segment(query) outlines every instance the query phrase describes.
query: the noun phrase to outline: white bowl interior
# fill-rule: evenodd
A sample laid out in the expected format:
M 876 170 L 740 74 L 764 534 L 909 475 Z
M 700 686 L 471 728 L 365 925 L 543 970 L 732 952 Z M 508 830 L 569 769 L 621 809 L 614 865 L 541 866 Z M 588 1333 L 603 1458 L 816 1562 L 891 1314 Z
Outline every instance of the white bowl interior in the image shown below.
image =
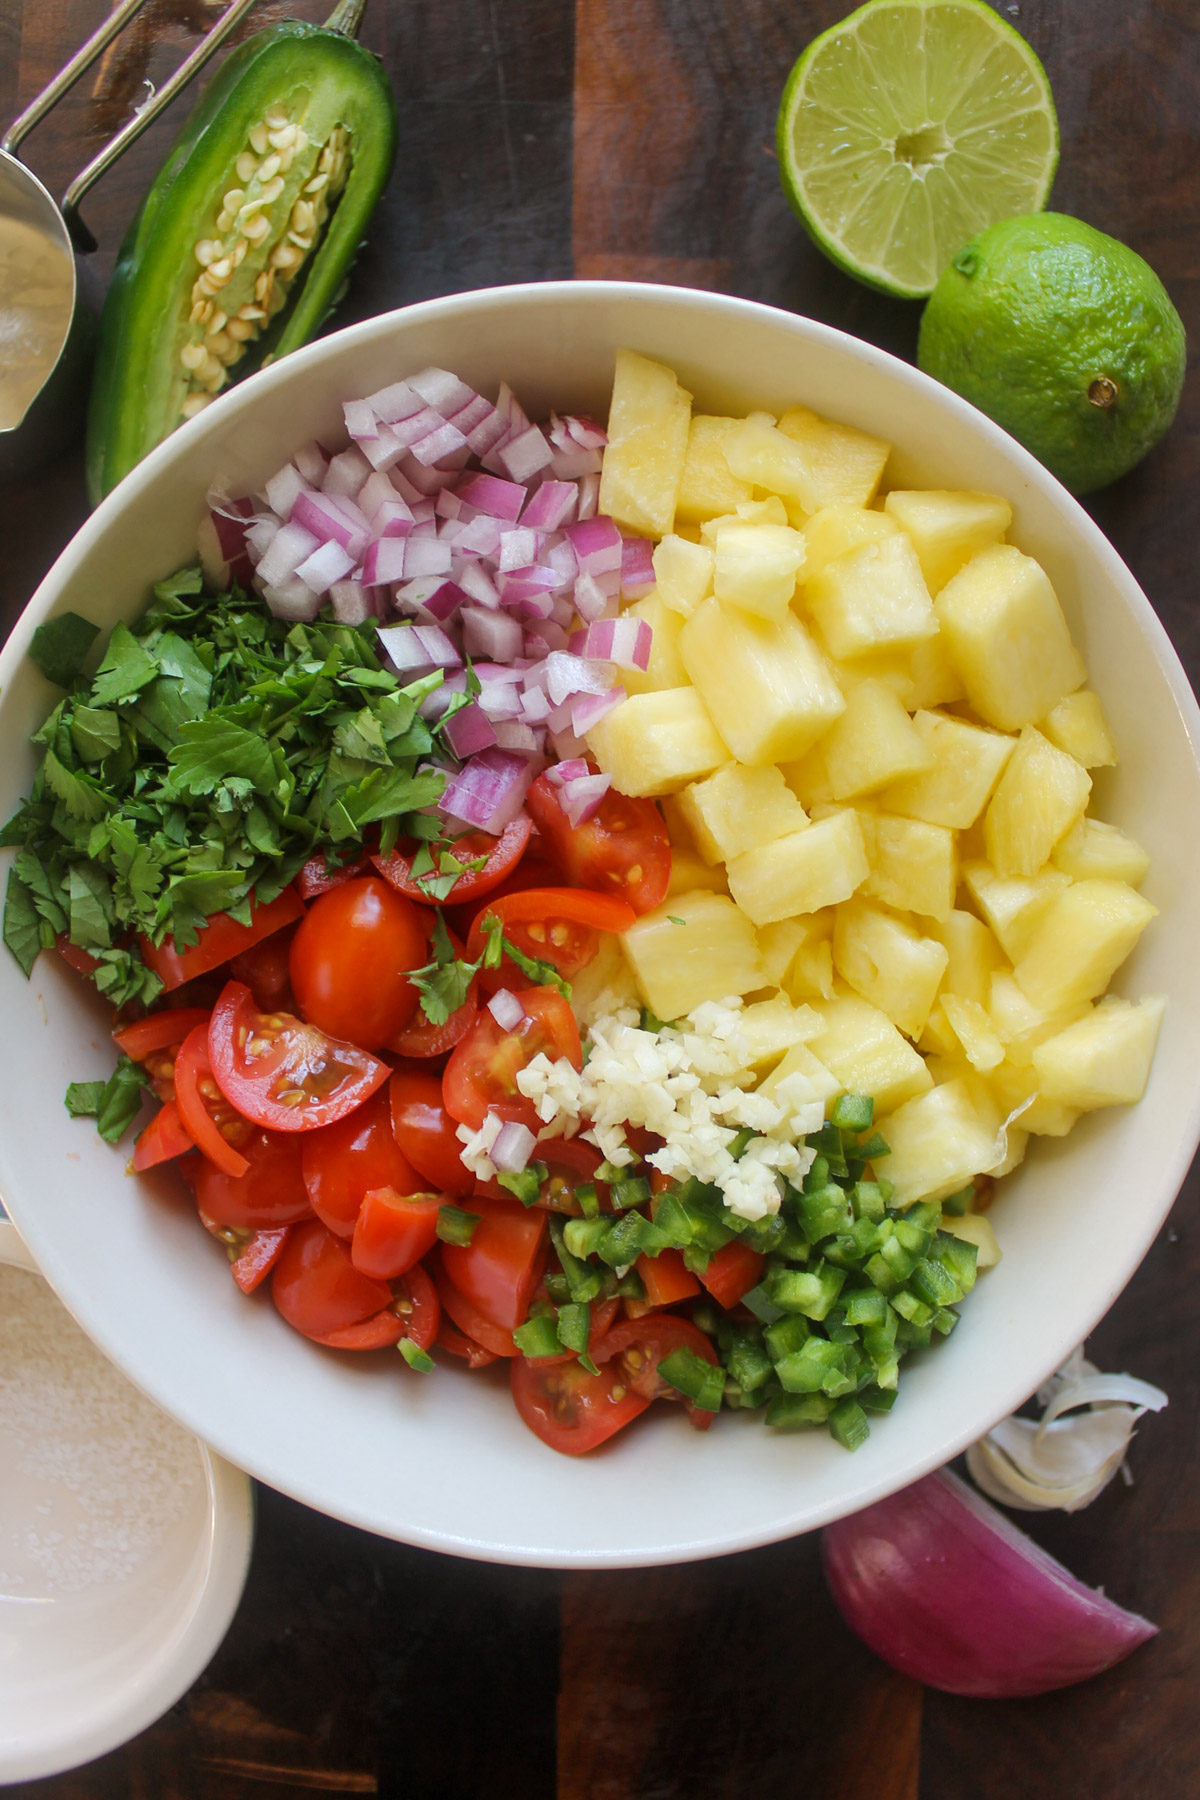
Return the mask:
M 434 362 L 489 390 L 505 377 L 535 417 L 555 406 L 605 412 L 616 348 L 627 345 L 671 364 L 707 411 L 779 410 L 795 401 L 894 441 L 889 483 L 999 491 L 1014 504 L 1013 541 L 1043 561 L 1055 585 L 1121 748 L 1121 766 L 1098 783 L 1099 811 L 1144 841 L 1154 858 L 1145 890 L 1162 914 L 1116 982 L 1119 992 L 1171 995 L 1150 1086 L 1140 1108 L 1090 1116 L 1066 1141 L 1039 1140 L 993 1213 L 1006 1256 L 970 1298 L 953 1341 L 906 1364 L 900 1404 L 853 1457 L 823 1436 L 774 1436 L 749 1417 L 729 1417 L 702 1437 L 666 1408 L 581 1463 L 551 1453 L 526 1430 L 500 1390 L 504 1377 L 443 1370 L 421 1379 L 387 1356 L 339 1356 L 303 1341 L 276 1319 L 266 1295 L 247 1302 L 230 1282 L 225 1261 L 168 1183 L 126 1179 L 123 1156 L 62 1110 L 64 1083 L 103 1072 L 110 1059 L 103 1012 L 54 958 L 42 957 L 28 985 L 9 958 L 0 963 L 0 1006 L 6 1019 L 0 1085 L 0 1192 L 57 1292 L 106 1352 L 163 1406 L 244 1469 L 317 1508 L 392 1537 L 476 1557 L 543 1565 L 614 1566 L 687 1559 L 771 1541 L 848 1513 L 948 1460 L 1026 1397 L 1101 1317 L 1134 1270 L 1178 1190 L 1200 1131 L 1194 1070 L 1200 1061 L 1200 960 L 1192 953 L 1200 908 L 1200 842 L 1180 825 L 1200 806 L 1196 703 L 1163 630 L 1130 575 L 1084 512 L 1024 451 L 953 395 L 878 350 L 805 320 L 720 296 L 623 284 L 563 283 L 484 292 L 420 305 L 335 335 L 252 379 L 156 451 L 93 516 L 40 588 L 0 661 L 0 809 L 6 817 L 26 788 L 34 763 L 24 744 L 54 698 L 22 653 L 35 624 L 69 607 L 106 625 L 140 611 L 150 584 L 190 558 L 207 483 L 217 474 L 246 492 L 310 437 L 339 438 L 340 402 Z
M 26 1325 L 17 1341 L 29 1354 L 4 1367 L 3 1384 L 23 1397 L 10 1409 L 0 1405 L 0 1783 L 38 1779 L 92 1760 L 147 1727 L 177 1700 L 207 1664 L 233 1618 L 248 1565 L 253 1522 L 249 1480 L 155 1409 L 103 1360 L 54 1299 L 10 1223 L 0 1223 L 0 1308 L 53 1326 L 55 1363 L 32 1362 L 34 1338 Z M 82 1409 L 86 1396 L 98 1396 L 96 1417 L 110 1427 L 107 1442 L 98 1442 Z M 136 1420 L 137 1437 L 119 1437 L 116 1427 Z

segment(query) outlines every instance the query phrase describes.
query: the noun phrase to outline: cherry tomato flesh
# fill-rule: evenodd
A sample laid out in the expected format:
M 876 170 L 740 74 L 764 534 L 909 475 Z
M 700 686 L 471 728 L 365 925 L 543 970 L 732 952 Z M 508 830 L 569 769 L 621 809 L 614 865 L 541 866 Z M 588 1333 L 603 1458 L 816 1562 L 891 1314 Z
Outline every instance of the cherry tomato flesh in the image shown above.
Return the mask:
M 467 833 L 454 841 L 451 851 L 457 861 L 464 864 L 486 857 L 483 868 L 467 870 L 458 876 L 441 901 L 437 899 L 440 887 L 432 892 L 410 873 L 419 847 L 414 840 L 405 840 L 386 857 L 376 855 L 371 859 L 379 873 L 399 892 L 412 900 L 429 906 L 434 903 L 452 905 L 476 900 L 490 893 L 504 881 L 523 856 L 533 829 L 528 815 L 521 813 L 504 827 L 498 836 L 481 830 Z M 436 880 L 436 870 L 431 872 L 429 879 Z
M 511 1333 L 528 1315 L 529 1302 L 544 1270 L 548 1247 L 548 1227 L 545 1213 L 516 1204 L 481 1200 L 474 1202 L 471 1209 L 481 1216 L 468 1245 L 444 1244 L 441 1265 L 454 1287 L 496 1327 Z
M 474 1178 L 460 1160 L 461 1143 L 456 1135 L 456 1124 L 443 1105 L 441 1077 L 423 1072 L 403 1071 L 393 1075 L 390 1085 L 390 1101 L 393 1132 L 404 1155 L 426 1184 L 434 1190 L 451 1196 L 462 1197 L 473 1192 Z
M 291 985 L 303 1017 L 332 1037 L 344 1039 L 366 1050 L 376 1050 L 389 1042 L 414 1013 L 419 997 L 407 975 L 427 960 L 425 924 L 417 907 L 375 875 L 344 882 L 319 897 L 307 912 L 293 940 L 290 953 Z
M 513 1400 L 524 1423 L 550 1448 L 569 1455 L 585 1454 L 612 1437 L 644 1412 L 651 1402 L 628 1386 L 616 1364 L 600 1367 L 598 1375 L 589 1375 L 576 1359 L 564 1363 L 529 1360 L 521 1356 L 512 1362 L 510 1378 Z
M 577 827 L 572 826 L 558 799 L 561 791 L 543 774 L 531 785 L 526 803 L 550 858 L 571 884 L 620 897 L 639 915 L 657 907 L 666 897 L 671 867 L 670 843 L 665 823 L 652 800 L 629 798 L 610 789 L 591 818 Z
M 365 1194 L 372 1189 L 392 1189 L 402 1195 L 419 1193 L 426 1185 L 408 1162 L 393 1133 L 388 1091 L 382 1087 L 343 1119 L 305 1137 L 301 1155 L 304 1183 L 312 1210 L 338 1237 L 352 1238 Z
M 203 1212 L 218 1225 L 240 1230 L 281 1226 L 310 1218 L 312 1213 L 302 1174 L 301 1145 L 295 1135 L 272 1132 L 254 1127 L 240 1148 L 248 1167 L 241 1176 L 232 1175 L 205 1159 L 194 1169 L 193 1180 L 197 1201 Z
M 393 1303 L 390 1286 L 360 1273 L 352 1264 L 347 1245 L 316 1219 L 296 1225 L 275 1266 L 272 1279 L 272 1297 L 283 1318 L 302 1334 L 326 1342 L 331 1333 L 342 1332 L 367 1322 Z M 403 1332 L 396 1315 L 391 1313 L 391 1324 L 397 1325 L 396 1338 Z
M 517 991 L 515 997 L 523 1007 L 523 1018 L 513 1030 L 506 1031 L 487 1008 L 482 1008 L 466 1037 L 454 1048 L 443 1077 L 443 1104 L 450 1117 L 477 1130 L 491 1107 L 502 1108 L 506 1116 L 523 1122 L 536 1132 L 539 1123 L 533 1103 L 518 1092 L 515 1076 L 542 1052 L 552 1061 L 565 1056 L 577 1070 L 582 1067 L 582 1053 L 577 1025 L 568 1003 L 555 989 L 541 987 Z
M 358 1270 L 377 1279 L 390 1280 L 408 1274 L 435 1245 L 440 1202 L 438 1198 L 425 1195 L 402 1196 L 393 1187 L 378 1187 L 366 1192 L 356 1220 L 351 1247 L 351 1259 Z
M 343 1118 L 370 1097 L 389 1076 L 389 1067 L 354 1044 L 332 1038 L 316 1026 L 285 1013 L 261 1014 L 244 984 L 229 981 L 215 1005 L 207 1032 L 213 1077 L 231 1106 L 255 1124 L 290 1132 L 314 1130 Z
M 168 937 L 157 947 L 144 937 L 138 939 L 143 960 L 160 978 L 168 991 L 219 966 L 302 916 L 305 907 L 294 887 L 289 886 L 271 902 L 261 906 L 252 900 L 249 925 L 243 925 L 225 913 L 216 914 L 201 927 L 196 944 L 186 950 L 177 950 L 173 937 Z

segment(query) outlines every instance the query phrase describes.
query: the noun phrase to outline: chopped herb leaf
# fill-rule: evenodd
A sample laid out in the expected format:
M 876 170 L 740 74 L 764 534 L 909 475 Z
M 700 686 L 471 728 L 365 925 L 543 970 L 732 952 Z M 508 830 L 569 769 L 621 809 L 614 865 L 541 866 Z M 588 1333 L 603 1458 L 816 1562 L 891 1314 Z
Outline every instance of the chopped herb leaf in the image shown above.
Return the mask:
M 100 1135 L 108 1142 L 114 1144 L 121 1139 L 139 1111 L 142 1103 L 143 1075 L 138 1065 L 122 1054 L 108 1082 L 71 1083 L 64 1099 L 71 1117 L 95 1117 Z
M 28 654 L 45 678 L 57 686 L 69 688 L 76 679 L 99 632 L 99 627 L 74 612 L 68 611 L 38 627 L 31 638 Z

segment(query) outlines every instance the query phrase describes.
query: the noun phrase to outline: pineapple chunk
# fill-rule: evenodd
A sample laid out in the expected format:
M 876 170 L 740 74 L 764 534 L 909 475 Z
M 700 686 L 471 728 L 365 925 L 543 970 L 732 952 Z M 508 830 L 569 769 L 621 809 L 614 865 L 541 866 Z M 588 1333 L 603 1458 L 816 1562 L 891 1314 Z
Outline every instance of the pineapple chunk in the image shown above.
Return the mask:
M 892 687 L 879 678 L 859 682 L 848 696 L 846 710 L 820 741 L 833 800 L 843 800 L 874 791 L 890 783 L 933 767 L 934 756 L 913 724 Z
M 884 441 L 851 427 L 827 421 L 804 407 L 796 406 L 787 410 L 778 420 L 778 429 L 806 450 L 817 491 L 817 504 L 821 507 L 840 502 L 866 508 L 874 498 L 892 447 Z
M 932 1087 L 934 1081 L 923 1059 L 884 1013 L 866 1000 L 853 996 L 843 996 L 816 1003 L 813 1009 L 825 1023 L 818 1042 L 819 1055 L 845 1091 L 873 1095 L 877 1112 L 892 1110 Z
M 939 1002 L 945 1017 L 972 1067 L 985 1074 L 999 1065 L 1005 1059 L 1005 1046 L 984 1007 L 979 1002 L 943 992 Z
M 944 1216 L 940 1228 L 961 1240 L 975 1245 L 977 1250 L 976 1269 L 981 1271 L 994 1267 L 1000 1262 L 1002 1255 L 994 1229 L 985 1214 L 969 1213 L 961 1216 Z M 998 1175 L 998 1170 L 991 1173 Z
M 885 1171 L 894 1188 L 891 1204 L 903 1207 L 921 1200 L 937 1201 L 957 1192 L 980 1174 L 989 1172 L 998 1162 L 997 1119 L 990 1110 L 981 1114 L 965 1081 L 957 1078 L 933 1087 L 877 1123 L 890 1148 Z
M 805 942 L 796 953 L 785 981 L 786 993 L 797 1003 L 832 998 L 837 990 L 833 967 L 831 937 L 822 936 Z
M 1063 1009 L 1101 995 L 1158 909 L 1125 883 L 1093 879 L 1074 883 L 1057 896 L 1040 918 L 1023 956 L 1014 964 L 1015 979 L 1029 999 L 1046 1010 Z
M 832 952 L 836 971 L 860 996 L 879 1008 L 905 1035 L 916 1040 L 923 1030 L 948 961 L 948 953 L 938 941 L 924 937 L 898 917 L 859 898 L 837 907 Z
M 1155 995 L 1135 1004 L 1115 997 L 1106 998 L 1088 1016 L 1038 1046 L 1032 1054 L 1043 1097 L 1083 1111 L 1139 1101 L 1145 1089 L 1166 999 Z
M 715 554 L 709 546 L 690 542 L 682 537 L 670 533 L 657 544 L 652 554 L 658 597 L 667 608 L 684 618 L 688 618 L 712 591 L 715 567 Z
M 1091 780 L 1083 766 L 1048 742 L 1033 726 L 1025 726 L 995 791 L 985 819 L 985 840 L 989 860 L 999 875 L 1035 875 L 1046 863 L 1055 845 L 1084 813 L 1091 790 Z
M 836 674 L 847 699 L 865 682 L 876 681 L 885 685 L 893 692 L 907 713 L 915 710 L 911 698 L 914 688 L 912 672 L 913 652 L 906 650 L 882 652 L 845 661 L 837 665 Z
M 999 496 L 979 492 L 926 490 L 916 491 L 893 490 L 885 499 L 885 509 L 905 530 L 913 542 L 931 595 L 936 595 L 952 576 L 980 551 L 1002 539 L 1011 523 L 1012 509 L 1008 502 Z
M 935 1001 L 926 1022 L 924 1029 L 917 1042 L 918 1048 L 924 1056 L 931 1058 L 953 1059 L 962 1055 L 962 1046 L 945 1013 L 941 998 Z
M 718 535 L 725 525 L 732 522 L 753 525 L 789 526 L 788 514 L 783 502 L 778 496 L 770 495 L 741 502 L 734 513 L 715 516 L 700 526 L 700 541 L 715 548 Z
M 629 350 L 617 350 L 607 441 L 601 474 L 598 509 L 632 531 L 659 538 L 671 531 L 688 442 L 691 395 L 681 387 L 672 371 Z
M 650 659 L 647 669 L 622 668 L 621 679 L 627 695 L 659 692 L 688 687 L 688 677 L 679 654 L 678 640 L 682 622 L 678 614 L 666 606 L 656 589 L 626 609 L 627 614 L 647 622 L 652 632 Z
M 587 743 L 602 772 L 611 775 L 616 789 L 632 798 L 668 794 L 709 773 L 729 759 L 729 754 L 694 688 L 680 688 L 657 693 L 630 696 L 597 723 L 587 735 Z
M 1032 1004 L 1017 984 L 1011 971 L 997 970 L 990 979 L 987 1012 L 1006 1047 L 1006 1060 L 1016 1068 L 1026 1069 L 1032 1066 L 1033 1053 L 1037 1045 L 1056 1035 L 1092 1011 L 1089 1002 L 1058 1012 L 1049 1012 Z
M 682 524 L 699 525 L 716 515 L 734 512 L 739 504 L 753 498 L 752 485 L 734 474 L 729 465 L 726 452 L 730 436 L 742 423 L 740 419 L 699 414 L 691 418 L 676 505 L 676 518 Z
M 814 617 L 833 656 L 839 660 L 878 650 L 910 647 L 936 634 L 938 624 L 912 543 L 901 532 L 838 556 L 804 585 L 804 605 Z
M 1041 730 L 1057 747 L 1071 755 L 1085 767 L 1116 766 L 1117 755 L 1099 699 L 1091 690 L 1081 689 L 1068 695 L 1055 706 L 1041 723 Z
M 841 1083 L 807 1045 L 799 1044 L 792 1048 L 759 1085 L 757 1092 L 774 1099 L 775 1091 L 793 1076 L 802 1075 L 813 1088 L 813 1098 L 819 1098 L 828 1109 L 830 1102 L 837 1099 L 844 1090 Z
M 804 1044 L 817 1037 L 824 1031 L 824 1020 L 810 1005 L 794 1006 L 786 996 L 780 994 L 746 1007 L 740 1015 L 738 1031 L 746 1046 L 746 1065 L 761 1071 L 773 1066 L 797 1044 Z
M 849 552 L 867 545 L 880 543 L 900 535 L 899 526 L 884 513 L 866 510 L 854 504 L 838 503 L 822 507 L 803 526 L 806 545 L 806 579 L 811 580 L 831 562 Z
M 994 935 L 983 922 L 970 913 L 954 909 L 933 927 L 933 933 L 947 948 L 949 960 L 940 991 L 987 1005 L 992 974 L 1003 964 L 1003 953 Z
M 707 889 L 715 893 L 728 894 L 728 885 L 724 870 L 720 865 L 708 866 L 694 850 L 678 846 L 672 831 L 671 869 L 668 883 L 667 898 L 698 889 Z
M 939 630 L 938 634 L 914 647 L 910 656 L 910 690 L 905 702 L 911 712 L 954 704 L 965 699 L 967 689 L 949 657 L 944 639 Z
M 957 883 L 957 857 L 954 834 L 951 829 L 880 812 L 870 821 L 868 853 L 872 870 L 862 892 L 899 911 L 915 913 L 938 920 L 946 919 L 953 907 Z
M 621 944 L 647 1004 L 660 1019 L 676 1020 L 704 1002 L 747 993 L 766 986 L 753 926 L 729 899 L 703 890 L 673 897 L 661 907 L 637 919 L 621 937 Z
M 845 709 L 845 700 L 823 655 L 801 622 L 791 614 L 778 621 L 763 620 L 713 599 L 706 600 L 685 624 L 680 640 L 682 658 L 694 685 L 738 761 L 748 764 L 786 762 L 800 757 Z
M 713 776 L 684 790 L 679 807 L 702 856 L 711 862 L 724 862 L 808 825 L 806 811 L 787 786 L 779 769 L 771 765 L 745 766 L 732 762 L 724 764 Z
M 1060 840 L 1053 853 L 1054 866 L 1074 879 L 1101 878 L 1122 881 L 1133 887 L 1138 887 L 1148 873 L 1150 857 L 1143 847 L 1117 827 L 1085 816 Z
M 972 709 L 988 723 L 1010 732 L 1045 716 L 1061 699 L 1082 684 L 1087 675 L 1048 577 L 1035 561 L 1010 545 L 994 545 L 975 556 L 939 593 L 935 608 L 951 660 L 962 675 Z
M 1038 1077 L 1031 1065 L 1016 1066 L 1007 1058 L 987 1078 L 992 1092 L 1007 1117 L 1016 1116 L 1008 1129 L 1010 1136 L 1014 1126 L 1027 1133 L 1061 1138 L 1068 1134 L 1078 1120 L 1079 1111 L 1059 1101 L 1042 1096 L 1038 1086 Z
M 804 536 L 785 524 L 755 524 L 736 517 L 722 519 L 715 540 L 715 570 L 714 591 L 718 599 L 764 617 L 778 620 L 787 613 L 805 560 Z
M 973 861 L 963 865 L 963 878 L 983 917 L 1010 961 L 1015 963 L 1025 952 L 1037 926 L 1048 907 L 1069 884 L 1070 878 L 1053 869 L 1044 869 L 1034 877 L 1001 877 L 984 861 Z
M 803 947 L 831 938 L 833 923 L 833 908 L 824 911 L 774 922 L 759 929 L 758 938 L 761 957 L 769 984 L 783 989 L 795 956 Z
M 946 714 L 922 710 L 911 721 L 932 754 L 933 766 L 924 773 L 913 775 L 884 789 L 877 798 L 886 810 L 934 824 L 960 829 L 968 828 L 981 813 L 1015 745 L 1015 740 Z
M 571 978 L 571 1007 L 581 1027 L 598 1017 L 624 1006 L 640 1007 L 641 999 L 633 974 L 622 952 L 619 935 L 603 931 L 596 956 Z
M 849 808 L 733 859 L 726 867 L 732 896 L 751 920 L 759 927 L 805 912 L 814 912 L 849 898 L 868 876 L 869 868 L 858 818 Z
M 758 488 L 793 502 L 807 513 L 815 511 L 820 502 L 806 451 L 792 437 L 779 431 L 771 414 L 755 412 L 749 415 L 730 433 L 725 446 L 729 466 L 736 476 Z

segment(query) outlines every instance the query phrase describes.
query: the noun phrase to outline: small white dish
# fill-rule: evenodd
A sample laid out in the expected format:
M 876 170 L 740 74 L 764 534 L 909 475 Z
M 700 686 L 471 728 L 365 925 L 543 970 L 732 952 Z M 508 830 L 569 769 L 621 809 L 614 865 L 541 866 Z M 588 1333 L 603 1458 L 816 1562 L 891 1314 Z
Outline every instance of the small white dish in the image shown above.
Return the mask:
M 1118 992 L 1170 994 L 1149 1087 L 1141 1105 L 1088 1115 L 1066 1140 L 1043 1138 L 1005 1185 L 993 1214 L 1005 1260 L 977 1285 L 952 1341 L 906 1366 L 899 1405 L 853 1456 L 825 1435 L 774 1435 L 748 1414 L 724 1416 L 709 1434 L 693 1433 L 678 1409 L 663 1408 L 590 1458 L 559 1457 L 528 1432 L 511 1405 L 503 1369 L 413 1374 L 393 1355 L 341 1355 L 304 1340 L 282 1323 L 265 1292 L 246 1300 L 171 1174 L 133 1180 L 91 1124 L 64 1117 L 63 1086 L 112 1070 L 108 1011 L 56 956 L 41 956 L 28 983 L 12 958 L 0 953 L 0 1192 L 49 1280 L 105 1352 L 176 1419 L 263 1481 L 335 1517 L 414 1545 L 507 1563 L 581 1568 L 650 1565 L 737 1551 L 811 1529 L 864 1507 L 949 1461 L 1027 1398 L 1107 1312 L 1150 1245 L 1184 1178 L 1200 1133 L 1200 833 L 1200 711 L 1163 628 L 1129 572 L 1084 509 L 1016 442 L 950 391 L 871 345 L 815 322 L 724 295 L 634 284 L 566 281 L 484 291 L 428 301 L 333 334 L 248 379 L 153 451 L 93 513 L 46 578 L 0 653 L 0 820 L 14 811 L 35 770 L 30 738 L 59 697 L 24 654 L 35 627 L 69 608 L 107 628 L 144 610 L 150 586 L 193 558 L 208 483 L 220 476 L 236 494 L 255 491 L 305 439 L 340 442 L 343 401 L 435 363 L 492 394 L 504 378 L 534 418 L 565 408 L 606 416 L 616 348 L 627 346 L 672 365 L 705 413 L 803 405 L 894 442 L 888 484 L 1001 492 L 1015 508 L 1011 539 L 1046 567 L 1110 722 L 1122 761 L 1097 780 L 1098 813 L 1132 833 L 1152 855 L 1145 893 L 1161 913 L 1117 978 Z
M 206 1666 L 228 1629 L 244 1585 L 252 1538 L 252 1502 L 249 1478 L 218 1457 L 145 1398 L 93 1345 L 51 1292 L 12 1224 L 0 1221 L 0 1785 L 48 1776 L 100 1757 L 146 1728 L 176 1702 Z

